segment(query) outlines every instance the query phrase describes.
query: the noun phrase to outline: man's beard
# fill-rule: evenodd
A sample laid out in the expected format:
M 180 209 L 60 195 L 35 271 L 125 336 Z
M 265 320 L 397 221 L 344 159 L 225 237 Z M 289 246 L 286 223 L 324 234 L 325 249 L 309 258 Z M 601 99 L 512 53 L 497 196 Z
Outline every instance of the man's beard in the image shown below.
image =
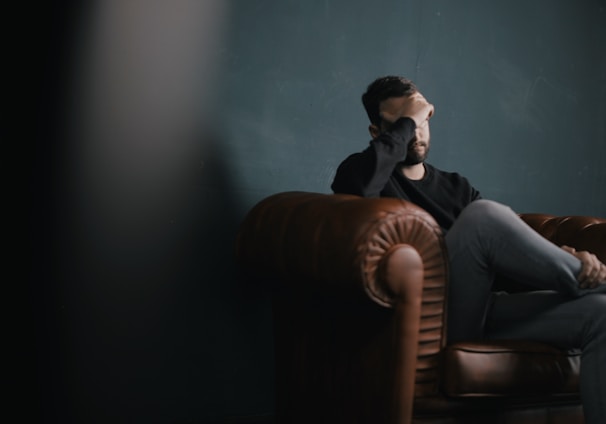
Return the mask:
M 422 142 L 412 141 L 408 147 L 407 155 L 404 161 L 404 166 L 410 166 L 425 162 L 429 152 L 429 142 Z M 415 149 L 415 145 L 419 145 L 424 146 L 423 152 L 419 152 Z

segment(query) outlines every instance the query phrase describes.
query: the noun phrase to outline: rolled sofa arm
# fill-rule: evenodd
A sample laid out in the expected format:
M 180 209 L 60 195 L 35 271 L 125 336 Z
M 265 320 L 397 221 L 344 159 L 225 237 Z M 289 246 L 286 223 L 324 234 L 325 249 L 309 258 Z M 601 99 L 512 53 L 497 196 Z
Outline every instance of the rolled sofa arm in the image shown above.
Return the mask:
M 424 286 L 439 288 L 443 297 L 447 276 L 447 257 L 441 230 L 433 218 L 425 211 L 413 204 L 402 200 L 383 198 L 368 199 L 350 195 L 334 195 L 300 192 L 286 192 L 271 196 L 261 201 L 249 212 L 241 226 L 236 242 L 236 256 L 240 265 L 259 276 L 270 278 L 284 284 L 318 284 L 328 289 L 353 285 L 366 293 L 376 303 L 387 307 L 394 306 L 395 296 L 381 276 L 381 262 L 397 245 L 408 245 L 413 247 L 421 257 L 424 269 Z

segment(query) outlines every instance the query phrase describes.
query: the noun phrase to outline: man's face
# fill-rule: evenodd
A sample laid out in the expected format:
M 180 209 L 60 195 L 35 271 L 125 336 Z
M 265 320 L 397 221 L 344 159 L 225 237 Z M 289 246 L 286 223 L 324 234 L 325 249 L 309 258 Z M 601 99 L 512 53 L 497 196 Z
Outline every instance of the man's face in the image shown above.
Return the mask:
M 424 124 L 416 128 L 415 132 L 415 136 L 408 145 L 407 155 L 404 164 L 407 165 L 414 165 L 425 161 L 429 152 L 430 146 L 430 138 L 429 121 L 425 121 Z
M 430 136 L 429 121 L 425 121 L 423 125 L 417 127 L 415 131 L 415 136 L 410 142 L 408 146 L 407 156 L 405 160 L 405 165 L 413 165 L 424 162 L 426 160 L 430 146 Z M 407 98 L 405 95 L 401 97 L 393 97 L 381 102 L 380 107 L 381 112 L 391 116 L 403 116 L 401 112 L 404 107 L 403 106 Z M 380 131 L 383 132 L 388 131 L 392 124 L 384 120 L 380 124 Z

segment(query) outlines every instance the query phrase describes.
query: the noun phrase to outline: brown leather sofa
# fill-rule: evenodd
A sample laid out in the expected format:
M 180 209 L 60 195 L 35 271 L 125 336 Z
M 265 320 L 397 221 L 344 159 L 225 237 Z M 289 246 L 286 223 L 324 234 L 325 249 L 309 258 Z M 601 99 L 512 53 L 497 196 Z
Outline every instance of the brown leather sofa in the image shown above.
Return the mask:
M 530 341 L 490 341 L 474 340 L 448 345 L 445 336 L 448 272 L 445 247 L 440 229 L 431 216 L 413 204 L 395 199 L 365 199 L 353 196 L 297 192 L 276 194 L 260 202 L 249 213 L 242 224 L 236 243 L 237 260 L 249 279 L 272 287 L 276 370 L 276 412 L 279 423 L 460 423 L 574 424 L 584 422 L 579 397 L 579 354 Z M 596 253 L 602 261 L 606 261 L 606 219 L 585 217 L 557 217 L 539 214 L 520 215 L 535 230 L 558 245 L 564 244 Z M 502 280 L 500 289 L 523 290 L 523 286 Z

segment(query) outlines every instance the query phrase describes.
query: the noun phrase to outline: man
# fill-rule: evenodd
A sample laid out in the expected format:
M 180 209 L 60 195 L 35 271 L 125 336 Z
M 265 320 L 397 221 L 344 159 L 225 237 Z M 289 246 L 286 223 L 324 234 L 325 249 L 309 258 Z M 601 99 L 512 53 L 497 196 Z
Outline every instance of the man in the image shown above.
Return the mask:
M 450 264 L 450 282 L 448 326 L 448 341 L 488 338 L 524 339 L 541 341 L 562 347 L 582 349 L 581 394 L 587 423 L 606 423 L 606 266 L 589 252 L 578 252 L 566 246 L 559 247 L 547 241 L 528 226 L 508 207 L 492 201 L 481 199 L 480 193 L 461 175 L 440 170 L 425 162 L 430 148 L 429 120 L 434 115 L 434 106 L 427 101 L 412 82 L 402 77 L 389 76 L 378 79 L 370 84 L 362 100 L 370 120 L 369 130 L 373 140 L 366 149 L 350 156 L 339 166 L 332 186 L 333 192 L 353 194 L 366 197 L 393 197 L 405 199 L 419 205 L 433 216 L 444 231 Z M 541 291 L 517 294 L 492 293 L 491 288 L 496 273 L 501 273 L 533 285 Z

